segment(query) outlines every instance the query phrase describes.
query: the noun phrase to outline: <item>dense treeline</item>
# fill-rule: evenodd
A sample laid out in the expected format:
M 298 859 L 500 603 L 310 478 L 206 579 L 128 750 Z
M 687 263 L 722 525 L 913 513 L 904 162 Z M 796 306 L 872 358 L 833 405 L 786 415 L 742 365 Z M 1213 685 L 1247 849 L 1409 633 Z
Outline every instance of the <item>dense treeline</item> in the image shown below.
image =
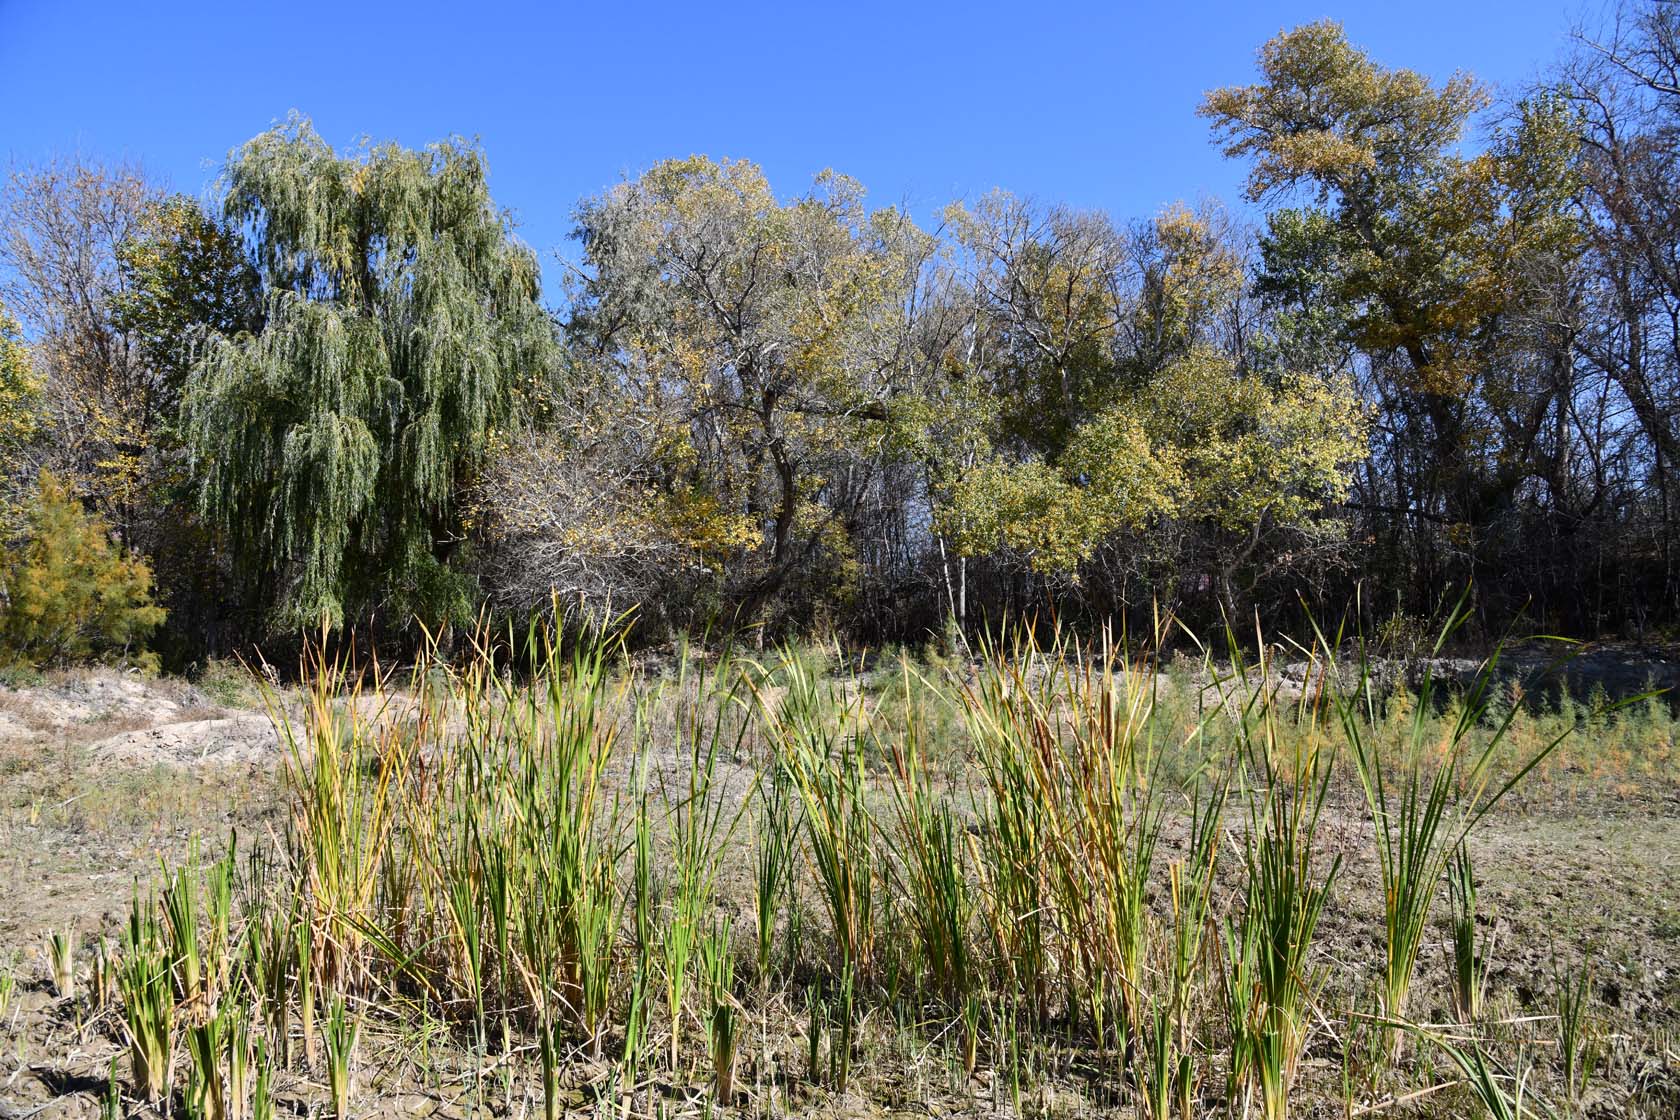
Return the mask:
M 837 632 L 859 641 L 904 640 L 1044 608 L 1091 621 L 1165 604 L 1192 618 L 1363 602 L 1375 627 L 1430 613 L 1450 589 L 1473 583 L 1488 628 L 1517 615 L 1575 634 L 1639 633 L 1680 622 L 1680 64 L 1680 8 L 1646 0 L 1579 34 L 1574 54 L 1519 97 L 1501 101 L 1463 74 L 1441 84 L 1372 59 L 1329 22 L 1300 27 L 1263 45 L 1255 83 L 1211 91 L 1199 110 L 1265 216 L 1251 229 L 1212 202 L 1131 222 L 997 193 L 950 206 L 931 225 L 865 202 L 862 185 L 828 172 L 795 198 L 777 193 L 751 162 L 672 159 L 577 206 L 578 257 L 557 310 L 543 308 L 538 263 L 489 194 L 483 152 L 459 139 L 416 151 L 372 143 L 339 153 L 296 116 L 232 152 L 212 206 L 157 190 L 138 169 L 76 159 L 12 170 L 0 212 L 0 531 L 8 541 L 0 598 L 13 651 L 126 650 L 167 611 L 153 644 L 173 663 L 330 625 L 401 635 L 490 613 L 637 607 L 645 635 L 720 625 Z

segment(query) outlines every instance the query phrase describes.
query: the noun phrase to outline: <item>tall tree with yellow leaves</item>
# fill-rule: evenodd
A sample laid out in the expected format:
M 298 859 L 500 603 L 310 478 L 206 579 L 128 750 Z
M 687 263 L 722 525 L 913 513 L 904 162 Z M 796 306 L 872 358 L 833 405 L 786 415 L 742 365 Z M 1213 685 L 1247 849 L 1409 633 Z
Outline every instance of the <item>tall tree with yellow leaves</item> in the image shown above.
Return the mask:
M 1377 454 L 1362 479 L 1360 505 L 1379 518 L 1402 568 L 1421 590 L 1472 575 L 1495 518 L 1514 501 L 1548 420 L 1567 405 L 1567 381 L 1549 375 L 1545 364 L 1567 354 L 1568 338 L 1541 328 L 1566 297 L 1566 271 L 1579 250 L 1580 226 L 1571 207 L 1578 145 L 1564 106 L 1546 98 L 1519 107 L 1512 124 L 1493 130 L 1478 153 L 1463 150 L 1491 97 L 1463 73 L 1438 85 L 1413 70 L 1385 68 L 1349 42 L 1339 24 L 1319 21 L 1276 36 L 1259 50 L 1260 82 L 1212 91 L 1201 107 L 1228 156 L 1249 160 L 1248 196 L 1257 202 L 1299 198 L 1306 205 L 1273 211 L 1261 241 L 1262 270 L 1256 288 L 1280 309 L 1284 351 L 1329 357 L 1340 347 L 1379 413 Z

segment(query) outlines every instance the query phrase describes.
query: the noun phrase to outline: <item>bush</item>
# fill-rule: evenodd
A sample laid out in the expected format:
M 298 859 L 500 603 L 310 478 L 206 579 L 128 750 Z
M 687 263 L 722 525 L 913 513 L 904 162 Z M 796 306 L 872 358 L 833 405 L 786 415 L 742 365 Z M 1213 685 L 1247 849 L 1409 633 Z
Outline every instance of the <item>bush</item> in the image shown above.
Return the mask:
M 155 667 L 155 656 L 142 651 L 143 638 L 164 619 L 166 612 L 152 602 L 152 572 L 144 560 L 116 546 L 104 518 L 85 511 L 70 491 L 49 472 L 43 472 L 20 539 L 9 547 L 0 566 L 0 656 L 36 665 L 118 656 L 129 658 L 146 667 Z
M 239 662 L 225 659 L 212 658 L 207 661 L 195 684 L 210 700 L 221 707 L 257 709 L 262 707 L 262 691 L 257 678 Z

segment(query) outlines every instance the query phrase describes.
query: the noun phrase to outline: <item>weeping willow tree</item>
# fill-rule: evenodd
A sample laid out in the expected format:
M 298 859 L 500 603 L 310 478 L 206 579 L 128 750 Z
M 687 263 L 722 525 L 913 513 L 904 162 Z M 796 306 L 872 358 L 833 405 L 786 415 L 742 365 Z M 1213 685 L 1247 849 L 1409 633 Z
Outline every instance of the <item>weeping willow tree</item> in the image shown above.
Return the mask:
M 470 607 L 469 585 L 455 554 L 465 534 L 456 494 L 483 462 L 491 434 L 508 419 L 517 386 L 545 370 L 556 352 L 552 322 L 540 305 L 538 265 L 489 196 L 484 161 L 478 147 L 454 140 L 416 151 L 385 143 L 338 154 L 296 115 L 234 152 L 222 180 L 225 216 L 242 233 L 263 287 L 265 315 L 260 331 L 210 337 L 191 373 L 183 410 L 205 511 L 226 533 L 237 563 L 281 629 L 336 625 L 375 607 L 391 618 L 457 619 Z

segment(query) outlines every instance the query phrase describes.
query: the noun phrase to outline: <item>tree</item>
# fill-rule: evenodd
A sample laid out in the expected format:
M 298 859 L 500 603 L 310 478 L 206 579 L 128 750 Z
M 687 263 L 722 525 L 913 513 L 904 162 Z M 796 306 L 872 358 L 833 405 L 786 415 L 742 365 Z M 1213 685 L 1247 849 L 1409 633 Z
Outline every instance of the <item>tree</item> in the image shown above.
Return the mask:
M 405 624 L 416 612 L 435 622 L 469 615 L 468 586 L 456 554 L 465 537 L 458 492 L 483 464 L 492 432 L 509 419 L 517 382 L 545 376 L 553 360 L 553 324 L 539 304 L 538 264 L 490 198 L 482 152 L 455 139 L 419 151 L 369 143 L 341 156 L 322 140 L 307 120 L 295 117 L 247 142 L 232 158 L 222 177 L 224 220 L 243 233 L 264 294 L 261 329 L 213 336 L 188 377 L 183 416 L 207 515 L 236 542 L 239 569 L 254 581 L 281 628 L 333 625 L 378 606 Z
M 969 342 L 955 366 L 962 378 L 985 384 L 993 405 L 970 410 L 981 434 L 964 462 L 949 458 L 936 498 L 935 528 L 965 556 L 980 557 L 1066 585 L 1083 585 L 1095 569 L 1116 567 L 1164 589 L 1204 573 L 1228 610 L 1235 610 L 1239 572 L 1282 532 L 1328 539 L 1337 535 L 1328 510 L 1345 497 L 1350 470 L 1363 455 L 1367 425 L 1347 379 L 1290 369 L 1255 370 L 1247 361 L 1253 324 L 1245 300 L 1248 280 L 1236 233 L 1217 209 L 1172 208 L 1125 236 L 1101 216 L 1035 209 L 1000 195 L 969 212 L 953 210 L 975 308 Z
M 182 195 L 172 195 L 145 206 L 136 229 L 116 248 L 121 284 L 112 299 L 111 321 L 131 341 L 137 356 L 151 371 L 140 407 L 159 418 L 155 426 L 167 428 L 171 445 L 179 439 L 174 427 L 179 411 L 181 393 L 197 352 L 209 335 L 233 336 L 261 331 L 260 281 L 235 230 L 222 227 L 197 201 Z
M 972 371 L 997 398 L 1000 411 L 996 438 L 1011 448 L 1054 457 L 1080 422 L 1113 394 L 1118 374 L 1115 361 L 1116 331 L 1127 313 L 1123 273 L 1131 261 L 1124 236 L 1105 214 L 1054 207 L 1042 211 L 1007 193 L 995 192 L 969 208 L 954 204 L 945 215 L 963 256 L 965 280 L 974 295 L 973 339 L 966 356 Z
M 32 664 L 69 662 L 104 655 L 137 656 L 143 664 L 156 665 L 138 649 L 146 634 L 162 622 L 166 613 L 151 600 L 151 571 L 144 561 L 113 544 L 109 527 L 100 515 L 86 513 L 68 489 L 49 472 L 43 471 L 21 542 L 8 549 L 0 573 L 0 651 Z
M 1457 150 L 1490 97 L 1462 73 L 1437 86 L 1415 71 L 1384 68 L 1349 43 L 1339 25 L 1322 21 L 1281 34 L 1260 49 L 1261 83 L 1214 90 L 1201 106 L 1230 157 L 1251 159 L 1247 194 L 1256 201 L 1303 195 L 1307 206 L 1273 211 L 1260 247 L 1263 270 L 1255 286 L 1280 315 L 1280 354 L 1340 361 L 1343 353 L 1359 355 L 1355 371 L 1380 414 L 1377 452 L 1363 478 L 1359 505 L 1379 517 L 1388 555 L 1403 557 L 1423 596 L 1452 579 L 1469 577 L 1495 535 L 1490 531 L 1531 478 L 1533 444 L 1568 404 L 1567 386 L 1550 372 L 1561 341 L 1542 319 L 1568 301 L 1568 267 L 1577 252 L 1578 226 L 1570 210 L 1576 149 L 1568 117 L 1554 100 L 1519 106 L 1518 120 L 1473 156 Z
M 1038 573 L 1074 575 L 1106 539 L 1172 519 L 1223 534 L 1232 542 L 1220 555 L 1216 576 L 1225 607 L 1236 610 L 1234 575 L 1279 527 L 1323 531 L 1322 512 L 1346 497 L 1351 467 L 1363 456 L 1366 427 L 1352 387 L 1293 375 L 1277 386 L 1244 374 L 1226 355 L 1199 347 L 1170 363 L 1142 389 L 1130 392 L 1080 426 L 1054 464 L 1036 458 L 1012 467 L 992 460 L 963 475 L 940 514 L 942 527 L 965 553 L 976 554 L 1000 547 L 1018 554 Z
M 21 308 L 32 337 L 31 359 L 41 375 L 36 437 L 16 452 L 16 469 L 7 472 L 14 495 L 33 488 L 39 470 L 49 469 L 112 524 L 126 546 L 146 556 L 159 576 L 157 594 L 170 618 L 156 645 L 177 663 L 191 662 L 207 649 L 235 643 L 249 622 L 216 544 L 194 509 L 179 426 L 179 403 L 186 367 L 207 330 L 246 330 L 256 325 L 255 279 L 233 231 L 222 229 L 186 197 L 162 195 L 134 166 L 110 166 L 80 158 L 13 170 L 5 184 L 2 202 L 10 223 L 0 241 L 0 285 Z
M 796 579 L 814 579 L 794 607 L 803 610 L 847 591 L 850 542 L 847 522 L 893 457 L 891 409 L 911 367 L 906 321 L 930 240 L 896 209 L 865 211 L 859 185 L 826 172 L 810 193 L 785 203 L 778 201 L 758 167 L 697 157 L 666 162 L 580 208 L 579 223 L 588 280 L 574 311 L 571 337 L 623 410 L 597 419 L 630 442 L 638 508 L 683 511 L 667 520 L 673 531 L 716 551 L 689 551 L 697 567 L 709 567 L 722 579 L 721 604 L 754 621 Z
M 33 370 L 29 350 L 22 338 L 20 325 L 7 311 L 4 304 L 0 302 L 0 447 L 8 453 L 32 439 L 39 423 L 37 399 L 41 383 Z
M 76 158 L 11 169 L 0 192 L 0 295 L 31 335 L 33 359 L 42 376 L 43 418 L 47 426 L 36 444 L 34 459 L 97 504 L 131 545 L 147 535 L 154 438 L 162 414 L 150 408 L 152 372 L 136 351 L 134 341 L 112 318 L 125 281 L 118 264 L 120 249 L 139 227 L 141 216 L 157 192 L 138 168 Z
M 1576 341 L 1584 368 L 1610 382 L 1604 433 L 1622 434 L 1615 419 L 1624 409 L 1632 418 L 1630 447 L 1618 439 L 1593 449 L 1594 460 L 1609 477 L 1600 488 L 1606 505 L 1615 504 L 1635 515 L 1631 533 L 1611 544 L 1595 602 L 1612 591 L 1640 617 L 1680 607 L 1680 553 L 1675 528 L 1680 512 L 1680 253 L 1680 187 L 1674 172 L 1680 161 L 1680 10 L 1671 4 L 1648 0 L 1616 6 L 1605 27 L 1576 30 L 1577 49 L 1562 69 L 1560 87 L 1580 114 L 1590 277 L 1584 297 L 1587 307 Z
M 20 326 L 0 302 L 0 462 L 6 465 L 0 469 L 0 544 L 10 538 L 17 528 L 21 511 L 20 493 L 25 481 L 19 468 L 24 461 L 23 452 L 34 440 L 41 426 L 40 380 L 33 368 L 29 349 L 22 339 Z

